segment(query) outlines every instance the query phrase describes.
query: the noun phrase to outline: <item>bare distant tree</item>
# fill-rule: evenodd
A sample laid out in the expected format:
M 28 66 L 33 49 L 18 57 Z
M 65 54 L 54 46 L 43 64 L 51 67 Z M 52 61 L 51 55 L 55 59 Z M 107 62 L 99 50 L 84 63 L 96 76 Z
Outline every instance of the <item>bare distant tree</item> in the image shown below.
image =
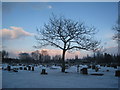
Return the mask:
M 41 56 L 40 52 L 37 50 L 31 53 L 32 59 L 36 60 L 40 60 L 40 56 Z
M 43 62 L 45 61 L 49 61 L 51 58 L 49 55 L 47 50 L 41 50 L 41 58 Z
M 31 58 L 29 54 L 27 53 L 19 53 L 19 59 L 24 60 L 31 60 Z
M 49 22 L 48 24 L 44 24 L 44 27 L 40 29 L 37 29 L 38 35 L 36 37 L 37 42 L 38 40 L 38 45 L 35 47 L 40 48 L 44 46 L 50 45 L 58 48 L 62 50 L 63 51 L 62 56 L 62 70 L 60 71 L 65 72 L 65 55 L 66 51 L 73 50 L 82 50 L 80 49 L 87 50 L 92 50 L 98 47 L 100 43 L 100 42 L 97 41 L 93 39 L 95 32 L 96 29 L 93 27 L 89 27 L 84 25 L 84 23 L 77 22 L 70 19 L 68 19 L 64 17 L 58 17 L 54 15 L 51 18 L 50 16 Z
M 3 59 L 8 58 L 9 54 L 7 51 L 3 50 L 2 50 L 1 54 L 2 52 L 2 57 Z
M 51 58 L 54 60 L 61 60 L 61 55 L 56 55 Z

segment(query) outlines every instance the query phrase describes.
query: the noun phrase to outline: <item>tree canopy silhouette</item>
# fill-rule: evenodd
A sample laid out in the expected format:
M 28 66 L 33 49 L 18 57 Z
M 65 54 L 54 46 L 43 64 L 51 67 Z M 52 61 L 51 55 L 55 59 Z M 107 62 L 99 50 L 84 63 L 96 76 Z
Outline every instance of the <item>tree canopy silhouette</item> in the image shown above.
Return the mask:
M 50 16 L 49 22 L 46 24 L 44 24 L 44 27 L 40 29 L 37 29 L 38 35 L 36 35 L 36 40 L 38 41 L 38 45 L 35 47 L 39 48 L 49 45 L 56 47 L 62 50 L 63 51 L 62 56 L 62 70 L 60 71 L 65 72 L 65 55 L 66 51 L 73 50 L 82 50 L 80 49 L 87 50 L 91 50 L 95 49 L 99 46 L 100 42 L 95 40 L 94 41 L 94 36 L 96 28 L 92 27 L 85 26 L 85 24 L 80 22 L 75 21 L 70 19 L 65 18 L 64 16 L 60 17 L 58 17 L 54 15 L 53 14 L 51 18 Z

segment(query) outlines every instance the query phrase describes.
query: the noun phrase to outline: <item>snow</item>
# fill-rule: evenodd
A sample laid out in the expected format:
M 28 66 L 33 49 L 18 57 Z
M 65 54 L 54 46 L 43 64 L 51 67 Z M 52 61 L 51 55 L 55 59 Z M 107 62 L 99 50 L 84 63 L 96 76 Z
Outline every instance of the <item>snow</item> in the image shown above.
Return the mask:
M 94 71 L 96 70 L 88 69 L 88 75 L 84 75 L 77 72 L 77 68 L 76 66 L 72 66 L 65 71 L 69 73 L 62 73 L 60 72 L 61 70 L 59 66 L 52 66 L 53 68 L 57 68 L 55 69 L 51 69 L 51 67 L 46 67 L 46 72 L 47 70 L 48 75 L 41 75 L 42 68 L 39 67 L 41 66 L 37 66 L 36 68 L 35 66 L 35 71 L 20 70 L 17 72 L 3 70 L 2 72 L 3 76 L 2 77 L 3 79 L 2 84 L 2 88 L 118 88 L 118 77 L 115 77 L 115 69 L 111 67 L 101 67 L 101 69 L 97 72 Z M 89 75 L 93 73 L 100 73 L 104 74 L 103 76 L 99 76 Z M 108 68 L 109 72 L 106 71 Z
M 2 70 L 0 70 L 0 90 L 2 87 Z
M 60 69 L 60 66 L 54 66 L 54 65 L 49 68 L 51 69 Z
M 80 66 L 82 70 L 82 68 L 88 68 L 88 66 L 86 65 L 82 65 Z

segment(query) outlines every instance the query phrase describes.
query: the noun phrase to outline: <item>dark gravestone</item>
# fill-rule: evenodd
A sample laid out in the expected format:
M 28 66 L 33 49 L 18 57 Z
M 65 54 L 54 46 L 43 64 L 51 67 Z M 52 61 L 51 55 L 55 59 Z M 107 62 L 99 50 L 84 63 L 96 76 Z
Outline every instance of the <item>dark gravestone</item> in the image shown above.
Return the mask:
M 120 77 L 120 70 L 116 70 L 115 72 L 115 76 L 116 76 Z
M 99 68 L 97 67 L 95 67 L 95 71 L 98 72 Z
M 14 67 L 13 72 L 17 72 L 19 71 L 15 68 Z
M 114 67 L 113 65 L 114 69 L 118 69 L 117 68 L 116 64 Z
M 34 71 L 34 67 L 32 67 L 32 71 Z
M 107 67 L 110 67 L 110 64 L 108 64 Z
M 9 71 L 11 70 L 11 66 L 9 64 L 7 67 L 8 72 Z
M 86 74 L 87 76 L 88 72 L 87 68 L 83 68 L 79 71 L 83 74 Z
M 92 69 L 95 69 L 95 65 L 92 65 Z
M 14 68 L 17 70 L 19 70 L 19 68 Z
M 46 69 L 42 69 L 42 70 L 41 74 L 45 74 L 46 75 L 47 74 Z
M 28 66 L 28 70 L 31 70 L 31 66 Z
M 23 68 L 21 67 L 18 69 L 23 70 Z
M 24 70 L 27 70 L 27 67 L 24 67 Z
M 91 68 L 90 64 L 88 67 L 89 68 Z

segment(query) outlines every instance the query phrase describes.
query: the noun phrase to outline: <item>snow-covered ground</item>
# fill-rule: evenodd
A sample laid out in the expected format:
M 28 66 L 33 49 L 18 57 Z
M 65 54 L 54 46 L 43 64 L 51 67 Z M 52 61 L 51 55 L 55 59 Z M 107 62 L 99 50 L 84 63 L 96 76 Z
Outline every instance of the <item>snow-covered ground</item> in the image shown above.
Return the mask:
M 2 87 L 2 64 L 0 64 L 0 90 Z
M 118 88 L 118 77 L 115 77 L 115 71 L 116 69 L 109 67 L 101 67 L 101 69 L 97 72 L 94 71 L 96 70 L 88 69 L 88 75 L 84 75 L 77 72 L 77 70 L 76 66 L 73 66 L 65 70 L 69 73 L 61 73 L 60 71 L 60 67 L 56 67 L 56 69 L 53 69 L 49 67 L 46 68 L 47 70 L 48 75 L 41 75 L 41 69 L 38 65 L 38 67 L 35 67 L 35 71 L 30 71 L 20 70 L 17 72 L 7 71 L 3 70 L 2 73 L 2 88 Z M 104 74 L 103 76 L 99 76 L 89 75 L 93 73 L 100 73 Z M 109 72 L 106 71 L 108 68 Z M 55 66 L 53 67 L 55 68 Z

